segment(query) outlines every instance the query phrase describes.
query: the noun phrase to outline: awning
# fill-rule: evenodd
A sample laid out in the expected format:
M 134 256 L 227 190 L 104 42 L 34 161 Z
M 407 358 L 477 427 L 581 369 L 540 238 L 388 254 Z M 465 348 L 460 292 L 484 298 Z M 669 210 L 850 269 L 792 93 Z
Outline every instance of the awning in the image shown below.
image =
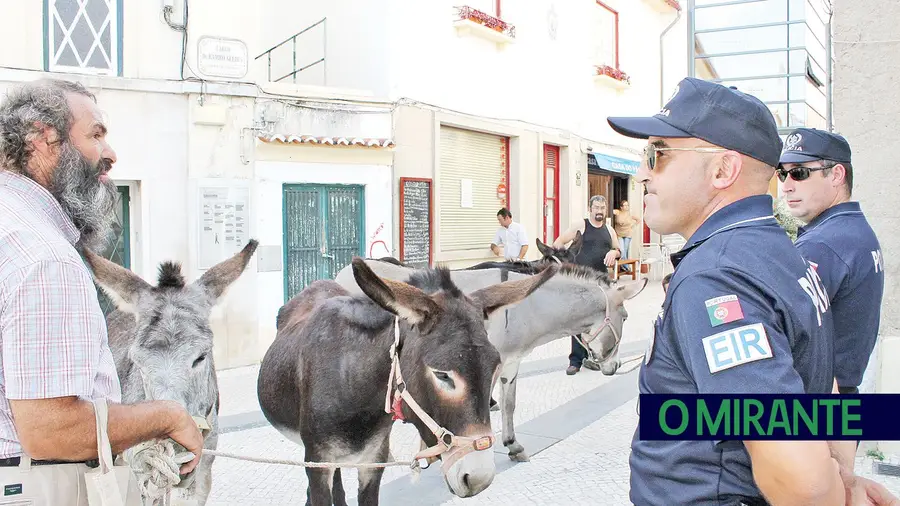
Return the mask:
M 630 175 L 636 175 L 640 162 L 621 158 L 613 156 L 596 153 L 588 153 L 588 169 L 600 169 Z

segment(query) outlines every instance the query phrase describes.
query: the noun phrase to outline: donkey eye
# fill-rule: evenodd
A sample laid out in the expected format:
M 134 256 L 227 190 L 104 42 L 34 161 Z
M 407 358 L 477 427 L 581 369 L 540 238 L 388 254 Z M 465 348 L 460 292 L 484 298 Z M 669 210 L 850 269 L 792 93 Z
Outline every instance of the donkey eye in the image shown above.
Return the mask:
M 433 371 L 434 376 L 439 380 L 445 384 L 452 389 L 455 388 L 455 384 L 453 380 L 447 372 L 441 371 Z
M 205 359 L 206 358 L 206 354 L 202 354 L 193 362 L 192 367 L 196 367 L 202 363 Z

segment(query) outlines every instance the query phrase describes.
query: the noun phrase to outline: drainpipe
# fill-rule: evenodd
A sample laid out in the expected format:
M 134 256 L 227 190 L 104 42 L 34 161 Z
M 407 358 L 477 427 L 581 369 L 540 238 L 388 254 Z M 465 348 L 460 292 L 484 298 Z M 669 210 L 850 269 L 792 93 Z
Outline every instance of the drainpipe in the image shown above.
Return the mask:
M 832 16 L 830 13 L 828 22 L 826 25 L 827 34 L 826 35 L 826 85 L 826 114 L 827 130 L 831 131 L 833 127 L 833 106 L 832 77 L 833 70 L 832 61 Z
M 661 32 L 659 46 L 660 64 L 660 109 L 665 105 L 664 100 L 664 61 L 663 57 L 664 51 L 664 45 L 663 40 L 665 36 L 674 26 L 679 20 L 683 11 L 678 8 L 676 18 Z

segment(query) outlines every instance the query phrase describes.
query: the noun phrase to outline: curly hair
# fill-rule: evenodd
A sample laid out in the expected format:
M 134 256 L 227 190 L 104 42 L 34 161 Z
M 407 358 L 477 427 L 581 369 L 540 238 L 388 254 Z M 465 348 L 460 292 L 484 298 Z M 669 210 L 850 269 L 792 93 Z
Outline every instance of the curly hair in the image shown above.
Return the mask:
M 53 79 L 42 79 L 17 86 L 11 90 L 0 107 L 0 170 L 4 169 L 24 174 L 33 150 L 32 143 L 36 136 L 46 127 L 54 128 L 58 133 L 61 141 L 67 141 L 73 117 L 67 98 L 68 94 L 78 94 L 86 96 L 95 102 L 97 97 L 80 83 Z

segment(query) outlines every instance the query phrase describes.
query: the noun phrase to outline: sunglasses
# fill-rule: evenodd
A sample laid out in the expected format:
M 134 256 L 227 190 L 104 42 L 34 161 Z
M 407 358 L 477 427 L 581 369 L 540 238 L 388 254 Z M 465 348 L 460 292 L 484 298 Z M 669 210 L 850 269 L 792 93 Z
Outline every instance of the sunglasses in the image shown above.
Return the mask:
M 655 169 L 657 162 L 658 153 L 666 151 L 686 151 L 709 152 L 724 152 L 729 150 L 722 148 L 715 148 L 693 147 L 680 148 L 670 147 L 659 147 L 653 144 L 648 144 L 644 149 L 643 154 L 648 166 L 651 171 Z
M 809 178 L 812 172 L 829 169 L 834 167 L 838 164 L 833 164 L 820 167 L 806 167 L 800 166 L 789 169 L 785 169 L 782 165 L 777 166 L 776 173 L 780 182 L 785 182 L 788 175 L 795 181 L 803 181 Z

